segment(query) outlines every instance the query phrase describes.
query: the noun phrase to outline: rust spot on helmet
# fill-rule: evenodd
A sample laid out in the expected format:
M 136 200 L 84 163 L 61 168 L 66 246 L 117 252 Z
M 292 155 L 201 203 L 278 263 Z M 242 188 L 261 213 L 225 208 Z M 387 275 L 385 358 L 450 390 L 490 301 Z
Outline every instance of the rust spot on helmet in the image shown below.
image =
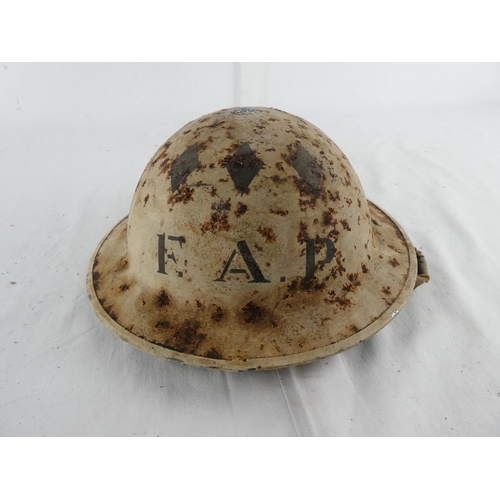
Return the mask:
M 241 310 L 243 311 L 245 323 L 253 323 L 262 321 L 264 318 L 264 310 L 260 307 L 255 304 L 250 300 Z
M 209 126 L 210 128 L 214 128 L 219 126 L 223 124 L 224 123 L 226 122 L 224 121 L 219 121 L 218 119 L 216 120 L 210 125 Z
M 212 313 L 211 318 L 213 321 L 218 322 L 222 321 L 222 320 L 224 317 L 224 313 L 221 307 L 219 306 L 215 306 L 215 311 Z
M 302 221 L 300 221 L 299 225 L 300 229 L 299 232 L 297 236 L 297 241 L 301 244 L 305 242 L 305 241 L 309 239 L 309 236 L 306 223 Z
M 357 287 L 352 283 L 347 283 L 343 285 L 342 286 L 342 290 L 346 292 L 353 292 L 355 291 Z
M 317 291 L 325 289 L 327 279 L 320 281 L 316 278 L 309 278 L 295 277 L 287 286 L 287 291 L 292 295 L 299 291 L 304 291 L 310 293 L 313 291 Z M 284 298 L 288 298 L 290 296 L 286 294 Z
M 130 289 L 130 285 L 128 284 L 121 284 L 119 288 L 121 292 L 124 292 Z
M 321 196 L 321 192 L 318 188 L 313 185 L 311 185 L 304 179 L 295 176 L 293 181 L 298 190 L 299 190 L 300 196 L 309 198 L 306 200 L 301 200 L 303 206 L 307 206 L 313 208 L 317 199 Z
M 200 332 L 200 322 L 196 320 L 187 320 L 181 324 L 181 326 L 175 330 L 173 337 L 175 341 L 174 347 L 178 349 L 182 349 L 182 351 L 191 353 L 195 352 L 200 344 L 206 337 L 206 335 Z
M 117 318 L 118 319 L 116 314 L 113 310 L 111 306 L 104 306 L 103 304 L 103 307 L 106 312 L 113 321 L 117 322 Z
M 288 210 L 276 209 L 272 209 L 271 207 L 270 212 L 270 213 L 281 216 L 285 216 L 289 214 Z
M 353 306 L 353 304 L 351 300 L 347 295 L 343 295 L 342 297 L 332 297 L 331 299 L 325 298 L 325 302 L 337 305 L 341 310 L 345 310 Z
M 162 289 L 156 298 L 156 303 L 158 307 L 164 307 L 169 305 L 170 303 L 170 299 L 166 292 Z
M 349 281 L 356 284 L 356 286 L 359 286 L 360 284 L 359 279 L 358 281 L 359 275 L 358 273 L 351 273 L 347 275 L 349 276 L 348 277 Z
M 400 265 L 399 261 L 395 258 L 393 258 L 389 260 L 390 265 L 393 267 L 399 266 Z
M 354 273 L 351 273 L 347 275 L 349 282 L 343 285 L 342 286 L 342 290 L 346 292 L 355 292 L 357 288 L 361 285 L 361 283 L 358 279 L 358 273 L 352 274 Z
M 381 289 L 381 292 L 387 295 L 391 295 L 392 294 L 391 289 L 391 287 L 390 286 L 386 286 Z
M 351 229 L 347 221 L 348 220 L 342 219 L 340 221 L 344 229 L 348 231 L 351 231 Z
M 276 174 L 272 176 L 271 175 L 270 179 L 277 184 L 278 184 L 282 183 L 286 181 L 286 179 L 279 176 L 279 175 Z
M 160 321 L 155 324 L 155 328 L 160 329 L 169 329 L 171 325 L 169 321 Z
M 172 164 L 172 160 L 170 158 L 166 157 L 166 152 L 165 154 L 165 159 L 159 164 L 159 168 L 158 175 L 159 176 L 163 174 L 167 174 L 167 178 L 170 178 L 171 172 L 170 174 L 170 169 Z
M 340 233 L 337 229 L 338 220 L 336 219 L 332 219 L 331 224 L 332 228 L 327 235 L 328 238 L 336 238 Z
M 240 202 L 238 202 L 235 213 L 236 217 L 238 218 L 240 217 L 247 212 L 248 208 L 248 206 Z
M 229 211 L 231 207 L 231 198 L 229 198 L 229 199 L 225 201 L 221 199 L 219 200 L 221 201 L 214 202 L 211 207 L 213 211 L 214 210 L 219 213 L 227 211 Z
M 222 359 L 222 354 L 214 347 L 213 346 L 210 350 L 205 353 L 205 356 L 209 358 L 216 359 Z
M 170 146 L 171 146 L 171 142 L 169 141 L 168 141 L 159 149 L 164 149 L 161 151 L 159 150 L 159 155 L 157 151 L 157 157 L 152 161 L 153 165 L 160 160 L 165 159 L 167 155 L 167 151 Z
M 272 228 L 259 226 L 257 230 L 264 237 L 268 243 L 271 243 L 276 241 L 276 236 Z
M 203 234 L 207 232 L 217 233 L 223 231 L 229 231 L 230 227 L 229 223 L 228 214 L 227 212 L 211 212 L 210 220 L 201 225 L 200 229 Z
M 339 201 L 340 201 L 340 195 L 339 191 L 335 191 L 335 193 L 331 193 L 329 190 L 328 193 L 329 198 L 332 202 Z
M 325 211 L 324 213 L 323 211 L 323 216 L 322 221 L 323 225 L 328 226 L 334 225 L 333 224 L 333 215 L 331 211 Z
M 193 200 L 194 189 L 186 185 L 185 185 L 178 188 L 178 191 L 169 196 L 168 203 L 174 205 L 177 203 L 181 203 L 186 204 Z

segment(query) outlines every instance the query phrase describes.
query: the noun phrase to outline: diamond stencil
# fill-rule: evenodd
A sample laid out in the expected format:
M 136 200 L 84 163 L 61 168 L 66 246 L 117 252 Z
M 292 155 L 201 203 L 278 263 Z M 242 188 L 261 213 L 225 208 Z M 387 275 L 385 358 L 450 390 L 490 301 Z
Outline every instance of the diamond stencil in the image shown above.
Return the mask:
M 316 189 L 320 186 L 321 178 L 322 168 L 310 154 L 307 150 L 300 145 L 298 146 L 292 165 L 300 176 L 304 179 L 311 188 Z
M 198 143 L 196 143 L 190 147 L 174 161 L 171 167 L 171 187 L 173 193 L 199 165 L 198 152 Z
M 247 142 L 238 149 L 227 164 L 226 167 L 236 188 L 241 195 L 247 191 L 248 187 L 263 165 L 263 161 L 259 159 L 251 148 Z

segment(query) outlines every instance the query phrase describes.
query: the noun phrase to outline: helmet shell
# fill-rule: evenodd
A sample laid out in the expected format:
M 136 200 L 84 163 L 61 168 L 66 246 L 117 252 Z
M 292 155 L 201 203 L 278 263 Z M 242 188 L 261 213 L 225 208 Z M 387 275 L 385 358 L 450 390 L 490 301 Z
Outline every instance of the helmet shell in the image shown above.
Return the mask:
M 359 180 L 347 158 L 327 135 L 306 120 L 279 110 L 267 108 L 232 108 L 208 114 L 185 125 L 161 146 L 146 167 L 137 186 L 129 214 L 101 242 L 92 260 L 87 285 L 95 311 L 110 329 L 135 346 L 153 354 L 195 365 L 232 370 L 275 368 L 311 361 L 339 352 L 372 335 L 394 317 L 413 291 L 417 273 L 416 253 L 404 230 L 388 215 L 366 199 Z

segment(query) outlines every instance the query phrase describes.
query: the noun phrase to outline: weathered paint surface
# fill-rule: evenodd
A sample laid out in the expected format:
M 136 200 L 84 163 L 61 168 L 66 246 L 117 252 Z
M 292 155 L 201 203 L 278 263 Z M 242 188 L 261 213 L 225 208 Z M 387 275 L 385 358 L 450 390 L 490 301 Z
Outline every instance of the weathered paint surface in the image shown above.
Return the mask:
M 378 208 L 367 202 L 358 179 L 346 157 L 326 135 L 305 120 L 277 110 L 257 107 L 246 113 L 239 109 L 222 110 L 189 123 L 162 145 L 147 166 L 139 182 L 128 217 L 113 230 L 96 253 L 89 285 L 111 327 L 129 340 L 139 339 L 136 346 L 154 345 L 153 353 L 205 366 L 213 366 L 199 359 L 214 360 L 214 367 L 236 369 L 283 366 L 279 360 L 290 356 L 299 363 L 314 359 L 331 346 L 343 342 L 372 326 L 389 321 L 394 308 L 405 303 L 415 283 L 416 259 L 413 247 L 400 228 Z

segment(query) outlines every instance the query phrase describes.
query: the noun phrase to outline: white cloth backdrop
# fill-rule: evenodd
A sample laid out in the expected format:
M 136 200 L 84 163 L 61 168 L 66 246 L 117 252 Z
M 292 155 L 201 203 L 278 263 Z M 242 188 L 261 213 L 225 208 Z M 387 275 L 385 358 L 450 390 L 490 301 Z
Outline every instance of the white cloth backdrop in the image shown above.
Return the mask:
M 0 436 L 85 436 L 89 435 L 190 436 L 487 436 L 500 435 L 500 288 L 499 256 L 500 174 L 500 64 L 243 64 L 0 64 L 0 259 Z M 368 197 L 395 217 L 427 259 L 432 281 L 417 289 L 399 315 L 376 336 L 347 352 L 307 365 L 269 372 L 227 373 L 178 365 L 138 352 L 106 330 L 89 306 L 85 285 L 88 261 L 100 239 L 128 210 L 137 181 L 156 148 L 185 123 L 207 112 L 236 105 L 267 105 L 292 112 L 316 124 L 330 136 L 351 160 Z

